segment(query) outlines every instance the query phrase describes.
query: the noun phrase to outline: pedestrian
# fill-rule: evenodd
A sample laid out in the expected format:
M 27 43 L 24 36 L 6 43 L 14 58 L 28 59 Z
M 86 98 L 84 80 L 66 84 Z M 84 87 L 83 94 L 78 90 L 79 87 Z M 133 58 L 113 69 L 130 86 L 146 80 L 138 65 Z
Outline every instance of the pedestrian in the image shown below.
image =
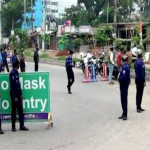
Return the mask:
M 8 73 L 9 71 L 9 69 L 7 59 L 7 52 L 5 47 L 3 50 L 2 48 L 2 52 L 3 64 L 6 68 Z
M 112 46 L 110 49 L 110 51 L 108 55 L 108 60 L 109 74 L 109 85 L 113 85 L 114 83 L 112 81 L 112 77 L 115 64 L 114 59 L 115 61 L 114 51 L 113 53 L 114 50 Z
M 145 111 L 145 110 L 141 108 L 142 100 L 144 89 L 145 85 L 146 87 L 145 76 L 146 78 L 145 70 L 145 66 L 142 59 L 143 55 L 142 56 L 142 51 L 139 51 L 138 54 L 138 58 L 134 65 L 136 77 L 135 76 L 136 90 L 136 100 L 137 112 L 140 113 L 143 111 Z
M 24 52 L 25 51 L 21 50 L 20 59 L 20 66 L 21 72 L 25 72 L 25 66 L 26 68 L 25 61 L 25 57 Z
M 15 124 L 16 120 L 16 109 L 18 110 L 19 118 L 20 126 L 20 130 L 26 131 L 30 130 L 24 126 L 24 119 L 23 108 L 22 103 L 23 97 L 20 83 L 19 78 L 19 73 L 18 71 L 19 67 L 19 63 L 14 61 L 13 64 L 13 68 L 10 73 L 9 77 L 10 83 L 10 90 L 11 104 L 12 110 L 11 114 L 12 124 L 12 131 L 15 132 L 16 132 L 16 128 Z
M 122 48 L 121 46 L 120 50 L 117 55 L 117 64 L 120 69 L 121 66 L 121 59 L 124 54 L 125 54 L 123 46 Z
M 126 53 L 128 57 L 128 63 L 131 69 L 132 59 L 132 53 L 129 46 L 127 48 L 127 53 Z
M 12 63 L 15 62 L 17 62 L 19 65 L 20 62 L 18 58 L 18 55 L 16 50 L 14 50 L 14 53 L 12 57 Z
M 2 129 L 1 118 L 1 114 L 0 117 L 0 134 L 4 134 L 4 131 Z M 0 104 L 1 106 L 1 102 L 0 100 Z M 1 108 L 1 107 L 0 106 L 0 108 Z
M 66 69 L 68 80 L 68 85 L 67 86 L 68 90 L 68 94 L 72 94 L 71 90 L 71 86 L 72 86 L 75 80 L 74 79 L 74 73 L 72 69 L 73 65 L 74 67 L 72 57 L 73 52 L 71 51 L 70 50 L 69 55 L 66 59 L 66 65 L 65 63 Z
M 122 117 L 117 118 L 119 119 L 123 119 L 124 121 L 127 120 L 127 113 L 128 109 L 127 111 L 128 99 L 128 90 L 130 82 L 130 70 L 129 66 L 127 62 L 128 61 L 128 57 L 125 55 L 124 55 L 121 60 L 122 60 L 122 66 L 120 70 L 120 73 L 118 79 L 120 86 L 120 87 L 121 103 L 123 112 L 121 116 Z
M 37 46 L 35 53 L 34 51 L 34 56 L 35 68 L 35 72 L 39 71 L 38 70 L 39 64 L 38 66 L 39 62 L 39 52 L 38 54 L 39 48 Z

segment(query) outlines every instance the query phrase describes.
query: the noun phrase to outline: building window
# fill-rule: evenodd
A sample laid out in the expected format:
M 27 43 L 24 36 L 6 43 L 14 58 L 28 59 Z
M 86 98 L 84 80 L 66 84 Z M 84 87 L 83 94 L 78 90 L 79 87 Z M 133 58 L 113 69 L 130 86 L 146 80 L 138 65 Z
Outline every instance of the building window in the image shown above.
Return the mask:
M 56 10 L 52 9 L 51 12 L 52 13 L 58 13 L 58 10 Z
M 52 3 L 48 0 L 46 2 L 45 0 L 45 5 L 50 5 Z
M 58 2 L 51 2 L 51 5 L 53 5 L 57 6 L 58 4 Z
M 47 13 L 50 13 L 51 11 L 50 7 L 49 9 L 48 7 L 46 10 Z

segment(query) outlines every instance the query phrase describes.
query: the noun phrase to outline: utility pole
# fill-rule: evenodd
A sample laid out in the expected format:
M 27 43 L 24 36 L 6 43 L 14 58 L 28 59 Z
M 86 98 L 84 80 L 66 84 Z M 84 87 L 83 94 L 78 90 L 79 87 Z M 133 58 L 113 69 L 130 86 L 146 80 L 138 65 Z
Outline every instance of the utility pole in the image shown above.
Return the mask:
M 142 4 L 142 0 L 140 0 L 140 44 L 143 45 L 142 43 L 143 39 L 143 36 L 142 31 L 143 29 L 142 30 L 143 27 L 142 16 L 143 8 Z
M 117 35 L 116 37 L 117 33 L 117 0 L 114 0 L 114 36 L 116 39 Z
M 45 0 L 43 0 L 43 18 L 42 31 L 42 35 L 45 36 L 45 24 L 46 20 L 45 22 L 46 17 L 45 10 L 46 6 L 45 5 Z M 45 48 L 45 39 L 43 37 L 42 46 L 42 50 L 46 49 Z
M 33 1 L 31 0 L 31 24 L 32 28 L 31 26 L 32 30 L 32 34 L 33 32 Z
M 2 0 L 0 0 L 0 47 L 2 47 L 2 22 L 1 24 L 2 18 L 2 14 L 1 16 L 2 12 Z
M 26 0 L 24 0 L 24 18 L 25 30 L 27 29 L 26 16 Z

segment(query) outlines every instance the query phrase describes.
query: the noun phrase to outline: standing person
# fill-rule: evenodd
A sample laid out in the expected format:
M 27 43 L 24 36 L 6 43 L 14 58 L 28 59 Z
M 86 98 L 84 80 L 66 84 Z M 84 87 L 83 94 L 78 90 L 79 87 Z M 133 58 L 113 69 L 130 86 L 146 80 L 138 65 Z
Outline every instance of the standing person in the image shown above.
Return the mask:
M 73 65 L 72 56 L 73 52 L 71 51 L 70 50 L 69 55 L 66 59 L 66 65 L 65 63 L 66 69 L 68 80 L 68 85 L 67 86 L 68 90 L 68 94 L 72 94 L 71 89 L 72 84 L 73 86 L 74 80 L 74 73 L 72 69 Z
M 131 68 L 132 60 L 132 53 L 129 46 L 127 48 L 127 53 L 126 53 L 128 57 L 128 63 Z
M 25 61 L 25 57 L 24 52 L 25 51 L 21 50 L 20 59 L 20 66 L 21 72 L 25 72 L 25 66 L 26 68 Z
M 5 47 L 3 50 L 2 48 L 2 52 L 3 64 L 6 68 L 8 73 L 9 71 L 9 69 L 7 59 L 7 52 Z
M 4 133 L 2 129 L 1 118 L 1 114 L 0 117 L 0 134 L 4 134 Z M 1 106 L 1 102 L 0 100 L 0 104 Z
M 110 49 L 110 51 L 108 56 L 108 60 L 109 74 L 109 85 L 113 85 L 114 83 L 112 81 L 112 77 L 115 64 L 114 59 L 115 61 L 115 57 L 113 52 L 114 50 L 112 46 Z
M 119 78 L 118 79 L 120 86 L 120 87 L 121 103 L 123 112 L 121 116 L 122 117 L 117 118 L 119 119 L 123 119 L 124 121 L 127 120 L 127 113 L 128 109 L 127 111 L 128 99 L 128 90 L 130 82 L 130 70 L 129 66 L 127 62 L 128 61 L 128 57 L 124 55 L 122 58 L 122 66 L 120 70 Z
M 22 101 L 23 97 L 20 83 L 19 78 L 19 73 L 18 71 L 19 67 L 19 63 L 17 62 L 13 62 L 13 68 L 10 73 L 9 77 L 10 83 L 10 93 L 12 108 L 12 113 L 11 111 L 12 119 L 12 131 L 15 132 L 16 132 L 16 128 L 15 124 L 16 120 L 16 109 L 18 110 L 19 118 L 20 126 L 20 130 L 26 131 L 30 130 L 24 126 L 24 117 L 23 110 Z
M 16 50 L 14 50 L 14 53 L 12 57 L 12 63 L 15 62 L 17 62 L 19 64 L 20 63 L 18 57 L 18 55 Z
M 120 69 L 121 66 L 121 60 L 122 56 L 126 53 L 124 53 L 124 48 L 120 48 L 120 50 L 117 55 L 117 64 Z
M 140 113 L 142 112 L 140 111 L 145 111 L 145 110 L 141 108 L 142 100 L 144 89 L 145 85 L 146 87 L 145 78 L 146 77 L 145 70 L 145 66 L 142 59 L 142 53 L 140 50 L 138 53 L 138 58 L 134 65 L 136 77 L 135 80 L 137 92 L 136 90 L 136 100 L 137 112 Z
M 3 132 L 1 125 L 2 127 L 1 122 L 1 114 L 0 117 L 0 134 L 4 134 L 4 130 Z
M 34 56 L 35 68 L 35 72 L 39 71 L 38 70 L 39 64 L 38 66 L 39 62 L 39 52 L 38 54 L 39 48 L 37 46 L 35 53 L 34 51 Z

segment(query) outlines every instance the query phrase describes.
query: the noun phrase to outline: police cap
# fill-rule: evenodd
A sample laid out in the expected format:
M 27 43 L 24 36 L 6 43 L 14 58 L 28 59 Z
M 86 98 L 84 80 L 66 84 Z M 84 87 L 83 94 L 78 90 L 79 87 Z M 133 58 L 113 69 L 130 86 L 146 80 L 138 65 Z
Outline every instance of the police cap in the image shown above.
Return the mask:
M 13 68 L 14 68 L 19 66 L 19 62 L 17 61 L 13 61 Z
M 75 53 L 72 51 L 67 52 L 71 55 L 73 55 Z

